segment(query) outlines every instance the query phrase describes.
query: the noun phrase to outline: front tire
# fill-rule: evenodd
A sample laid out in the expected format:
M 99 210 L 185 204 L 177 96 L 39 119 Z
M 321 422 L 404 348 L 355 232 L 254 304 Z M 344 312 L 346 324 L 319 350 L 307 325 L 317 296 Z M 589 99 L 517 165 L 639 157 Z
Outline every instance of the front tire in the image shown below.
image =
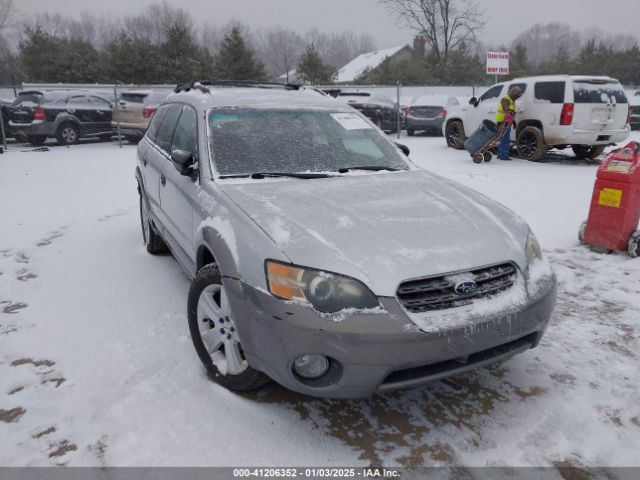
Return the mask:
M 139 206 L 143 241 L 147 251 L 152 254 L 157 254 L 165 252 L 167 249 L 166 245 L 161 237 L 155 231 L 151 224 L 147 204 L 141 193 L 139 196 Z
M 58 129 L 56 133 L 56 137 L 58 142 L 62 145 L 73 145 L 78 143 L 79 139 L 79 130 L 75 124 L 69 123 L 63 123 Z
M 574 145 L 572 149 L 576 157 L 582 159 L 590 160 L 594 160 L 604 152 L 605 146 L 603 145 L 588 146 L 582 145 Z
M 546 151 L 546 145 L 542 131 L 536 127 L 530 126 L 522 129 L 517 136 L 517 148 L 518 156 L 526 160 L 534 161 L 538 161 L 542 159 Z
M 257 389 L 270 380 L 266 375 L 252 368 L 246 359 L 237 330 L 235 320 L 231 311 L 221 273 L 215 263 L 202 268 L 192 282 L 188 297 L 188 318 L 189 328 L 194 346 L 200 359 L 209 373 L 217 383 L 230 390 L 237 391 L 245 391 Z
M 447 124 L 445 131 L 446 142 L 448 147 L 460 150 L 464 149 L 464 143 L 466 139 L 464 129 L 462 122 L 456 120 L 451 122 Z

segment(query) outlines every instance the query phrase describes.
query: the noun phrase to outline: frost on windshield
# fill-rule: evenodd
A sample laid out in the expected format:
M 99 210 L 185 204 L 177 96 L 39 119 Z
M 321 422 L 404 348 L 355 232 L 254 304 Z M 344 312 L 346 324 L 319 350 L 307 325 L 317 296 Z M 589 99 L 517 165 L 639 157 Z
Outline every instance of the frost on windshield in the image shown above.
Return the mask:
M 408 165 L 392 144 L 375 128 L 356 112 L 341 112 L 322 110 L 225 109 L 211 111 L 208 117 L 210 146 L 215 170 L 219 175 L 228 175 L 267 172 L 298 173 L 303 172 L 330 172 L 349 167 L 386 167 L 407 171 Z

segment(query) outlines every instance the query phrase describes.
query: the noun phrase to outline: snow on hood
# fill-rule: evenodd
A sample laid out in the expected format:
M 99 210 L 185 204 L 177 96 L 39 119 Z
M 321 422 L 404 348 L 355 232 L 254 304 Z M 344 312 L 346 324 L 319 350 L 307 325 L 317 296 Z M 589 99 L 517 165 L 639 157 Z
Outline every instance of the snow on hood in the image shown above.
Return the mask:
M 525 246 L 529 227 L 510 210 L 468 188 L 424 171 L 410 171 L 383 174 L 348 176 L 336 178 L 305 180 L 288 180 L 264 183 L 259 180 L 250 183 L 223 184 L 222 188 L 269 236 L 293 263 L 351 276 L 364 282 L 377 296 L 394 296 L 398 286 L 404 280 L 483 266 L 513 260 L 522 268 L 526 267 Z

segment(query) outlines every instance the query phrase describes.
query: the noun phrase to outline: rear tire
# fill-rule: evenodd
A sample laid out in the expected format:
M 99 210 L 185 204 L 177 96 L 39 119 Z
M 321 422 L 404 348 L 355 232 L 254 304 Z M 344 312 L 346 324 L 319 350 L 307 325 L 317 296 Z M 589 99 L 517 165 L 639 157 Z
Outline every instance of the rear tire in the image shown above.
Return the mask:
M 466 139 L 464 129 L 462 122 L 455 120 L 447 124 L 445 131 L 446 142 L 448 147 L 460 150 L 464 149 L 464 143 Z
M 147 251 L 152 254 L 159 254 L 167 251 L 167 246 L 161 237 L 155 231 L 151 223 L 148 212 L 147 206 L 142 194 L 139 194 L 139 206 L 143 241 Z
M 40 146 L 44 144 L 47 139 L 47 137 L 43 135 L 35 135 L 31 136 L 28 136 L 28 141 L 31 145 L 36 146 Z
M 251 367 L 245 357 L 236 328 L 236 321 L 229 307 L 221 272 L 215 264 L 210 264 L 200 270 L 191 284 L 188 297 L 188 321 L 191 337 L 198 356 L 214 381 L 231 391 L 245 391 L 254 390 L 269 382 L 269 377 Z
M 640 230 L 633 233 L 629 239 L 628 244 L 628 253 L 631 257 L 636 258 L 640 256 Z
M 78 143 L 79 139 L 79 130 L 75 124 L 69 123 L 63 123 L 58 129 L 56 133 L 56 138 L 58 142 L 62 145 L 73 145 Z
M 581 159 L 594 160 L 604 152 L 605 146 L 603 145 L 588 146 L 582 145 L 574 145 L 572 149 L 576 157 Z
M 543 133 L 538 127 L 529 126 L 524 128 L 518 133 L 516 142 L 517 148 L 518 156 L 526 160 L 535 161 L 541 160 L 546 152 L 547 148 L 544 139 Z
M 584 237 L 586 229 L 587 223 L 586 221 L 583 221 L 580 226 L 579 228 L 578 237 L 580 244 L 584 244 Z

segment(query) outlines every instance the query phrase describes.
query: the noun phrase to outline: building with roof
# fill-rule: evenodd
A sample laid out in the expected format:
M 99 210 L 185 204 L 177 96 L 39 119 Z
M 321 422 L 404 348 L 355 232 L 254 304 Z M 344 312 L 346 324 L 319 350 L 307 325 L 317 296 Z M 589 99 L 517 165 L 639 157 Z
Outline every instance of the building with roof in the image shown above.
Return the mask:
M 358 56 L 338 70 L 336 74 L 335 83 L 352 83 L 365 72 L 372 70 L 379 66 L 382 62 L 389 58 L 393 61 L 401 61 L 411 59 L 413 54 L 413 48 L 407 44 L 365 53 Z

